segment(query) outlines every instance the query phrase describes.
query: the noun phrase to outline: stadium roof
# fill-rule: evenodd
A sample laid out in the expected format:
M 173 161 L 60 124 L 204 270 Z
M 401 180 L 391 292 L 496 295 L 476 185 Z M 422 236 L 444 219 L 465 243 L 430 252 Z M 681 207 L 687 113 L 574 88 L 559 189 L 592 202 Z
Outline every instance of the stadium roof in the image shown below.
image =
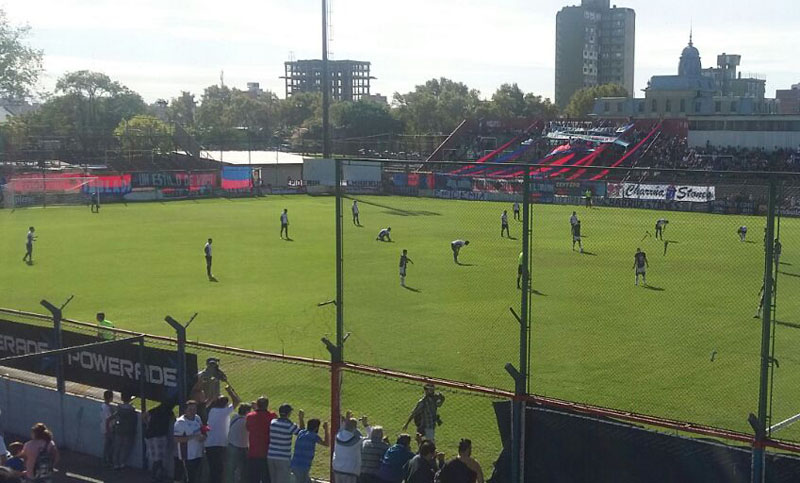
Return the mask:
M 298 154 L 279 151 L 203 151 L 202 157 L 215 160 L 221 162 L 237 165 L 246 165 L 250 164 L 255 165 L 286 164 L 303 164 L 303 156 Z

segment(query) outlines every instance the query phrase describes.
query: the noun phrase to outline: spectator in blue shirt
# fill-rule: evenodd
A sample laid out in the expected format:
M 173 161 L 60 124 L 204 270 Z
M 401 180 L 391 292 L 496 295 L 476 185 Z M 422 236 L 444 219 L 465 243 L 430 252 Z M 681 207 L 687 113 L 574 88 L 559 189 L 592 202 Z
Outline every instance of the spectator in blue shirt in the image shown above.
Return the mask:
M 300 431 L 296 439 L 294 446 L 294 451 L 290 464 L 295 483 L 311 483 L 309 473 L 315 453 L 316 445 L 320 444 L 324 446 L 329 446 L 330 440 L 329 427 L 327 422 L 322 423 L 325 438 L 321 438 L 318 433 L 320 425 L 320 419 L 310 419 L 307 424 L 307 429 Z
M 381 460 L 381 464 L 378 475 L 381 480 L 388 483 L 398 483 L 402 482 L 405 476 L 404 465 L 416 455 L 410 450 L 411 438 L 408 434 L 401 434 L 397 439 L 396 444 L 390 447 L 386 452 Z
M 22 442 L 13 442 L 8 447 L 11 457 L 6 461 L 4 465 L 13 471 L 13 475 L 17 477 L 21 476 L 25 470 L 25 463 L 19 456 L 24 446 Z

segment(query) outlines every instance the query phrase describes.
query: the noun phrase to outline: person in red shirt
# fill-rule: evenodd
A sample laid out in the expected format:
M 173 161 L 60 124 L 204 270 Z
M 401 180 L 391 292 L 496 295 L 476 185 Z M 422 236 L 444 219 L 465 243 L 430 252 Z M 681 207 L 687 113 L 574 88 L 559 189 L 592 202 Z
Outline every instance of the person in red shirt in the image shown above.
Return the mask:
M 247 414 L 245 422 L 249 440 L 249 446 L 247 458 L 247 465 L 248 479 L 249 483 L 270 483 L 267 460 L 267 454 L 269 445 L 270 433 L 270 424 L 273 419 L 278 418 L 276 414 L 268 410 L 269 401 L 266 397 L 262 396 L 256 402 L 255 410 Z

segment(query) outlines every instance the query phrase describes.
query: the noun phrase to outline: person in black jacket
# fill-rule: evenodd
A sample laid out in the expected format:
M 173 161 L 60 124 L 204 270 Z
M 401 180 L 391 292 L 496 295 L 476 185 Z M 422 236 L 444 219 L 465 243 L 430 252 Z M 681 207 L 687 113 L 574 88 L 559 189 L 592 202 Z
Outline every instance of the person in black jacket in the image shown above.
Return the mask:
M 434 443 L 426 440 L 421 444 L 419 453 L 408 462 L 405 467 L 405 483 L 433 483 L 435 475 L 444 466 L 444 453 L 436 453 L 436 448 Z

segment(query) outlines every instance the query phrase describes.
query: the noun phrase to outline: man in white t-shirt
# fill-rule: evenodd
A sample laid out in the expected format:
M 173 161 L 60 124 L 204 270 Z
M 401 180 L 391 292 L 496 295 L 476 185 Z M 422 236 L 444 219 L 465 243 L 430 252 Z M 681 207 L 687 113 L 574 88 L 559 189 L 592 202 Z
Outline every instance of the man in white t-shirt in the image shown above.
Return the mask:
M 186 476 L 186 483 L 198 483 L 204 454 L 204 443 L 207 437 L 200 417 L 197 414 L 197 402 L 193 400 L 186 401 L 186 408 L 184 414 L 177 419 L 174 426 L 174 439 L 178 447 L 178 458 L 183 465 Z
M 207 421 L 209 429 L 205 443 L 206 454 L 209 470 L 210 481 L 223 481 L 225 454 L 228 441 L 230 420 L 234 407 L 239 405 L 241 399 L 233 388 L 227 383 L 225 390 L 229 397 L 221 396 L 212 402 L 208 411 Z
M 515 220 L 521 220 L 520 211 L 520 205 L 518 201 L 515 201 L 513 205 L 513 209 L 514 217 Z
M 570 222 L 571 228 L 578 223 L 579 220 L 575 211 L 573 211 L 572 215 L 569 220 Z
M 455 264 L 460 264 L 458 260 L 458 256 L 461 248 L 465 246 L 469 245 L 470 241 L 459 240 L 455 240 L 451 242 L 451 248 L 453 252 L 453 256 Z

